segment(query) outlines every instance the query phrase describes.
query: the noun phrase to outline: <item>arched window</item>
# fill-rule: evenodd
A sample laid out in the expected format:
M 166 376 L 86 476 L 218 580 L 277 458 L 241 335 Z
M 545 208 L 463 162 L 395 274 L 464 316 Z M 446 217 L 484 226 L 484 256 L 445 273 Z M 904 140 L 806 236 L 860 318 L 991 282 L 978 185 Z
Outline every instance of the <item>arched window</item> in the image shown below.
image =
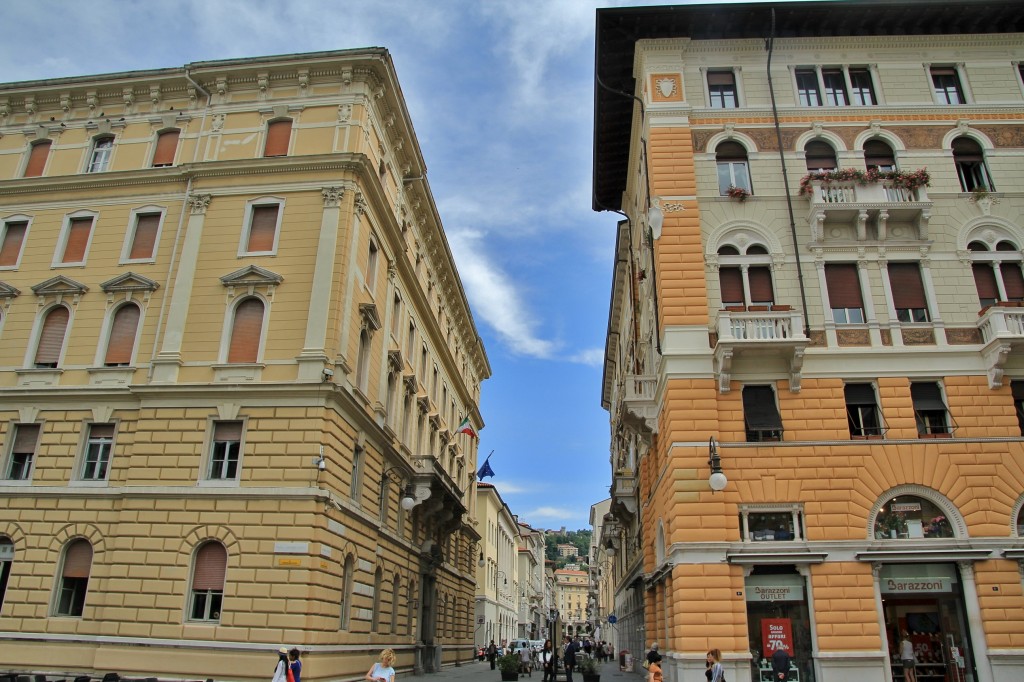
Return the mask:
M 747 151 L 742 145 L 736 142 L 728 141 L 719 144 L 716 148 L 716 158 L 720 195 L 727 196 L 730 188 L 741 188 L 752 194 L 752 186 L 749 172 Z
M 264 157 L 286 156 L 288 154 L 292 124 L 292 119 L 283 119 L 269 122 L 267 125 L 267 134 L 264 153 Z
M 992 191 L 995 189 L 985 162 L 983 150 L 977 142 L 969 137 L 961 136 L 953 140 L 952 144 L 953 158 L 962 191 L 967 192 L 978 190 Z
M 258 361 L 259 350 L 261 341 L 265 306 L 261 299 L 254 297 L 250 297 L 245 299 L 236 306 L 233 317 L 227 363 L 254 363 Z
M 222 611 L 223 593 L 226 573 L 227 555 L 225 547 L 219 541 L 210 541 L 201 545 L 195 555 L 190 598 L 189 619 L 195 621 L 218 622 Z
M 54 614 L 60 616 L 82 617 L 90 574 L 93 554 L 92 546 L 87 540 L 79 538 L 70 542 L 65 548 Z
M 396 573 L 392 580 L 391 593 L 391 613 L 390 634 L 397 634 L 398 627 L 399 598 L 401 585 L 399 575 Z
M 105 172 L 108 168 L 113 149 L 114 140 L 114 136 L 95 137 L 90 153 L 89 161 L 86 172 L 90 173 L 101 172 Z
M 838 166 L 836 153 L 833 147 L 826 142 L 819 140 L 812 140 L 805 145 L 805 151 L 806 167 L 809 172 L 828 170 L 835 170 Z
M 946 538 L 954 537 L 953 528 L 942 509 L 930 500 L 922 497 L 910 495 L 900 495 L 890 499 L 878 510 L 873 529 L 873 538 L 878 539 L 913 539 Z
M 357 386 L 364 394 L 368 391 L 370 355 L 371 339 L 369 332 L 364 328 L 360 333 L 357 357 L 357 368 L 356 372 L 357 382 Z
M 110 328 L 106 353 L 104 361 L 105 366 L 127 366 L 131 365 L 141 311 L 139 307 L 131 302 L 118 308 L 114 315 Z
M 867 169 L 875 169 L 881 171 L 892 171 L 896 170 L 896 164 L 895 155 L 891 147 L 884 141 L 877 139 L 873 139 L 866 142 L 864 146 L 864 150 L 865 164 Z
M 37 343 L 34 364 L 35 368 L 56 368 L 60 360 L 70 315 L 70 310 L 61 304 L 51 309 L 46 315 L 43 322 Z
M 750 306 L 768 306 L 774 304 L 774 293 L 770 263 L 770 259 L 767 248 L 760 244 L 750 244 L 742 255 L 735 245 L 727 244 L 721 246 L 718 251 L 720 258 L 719 275 L 722 305 L 726 307 Z
M 1016 533 L 1018 537 L 1024 537 L 1024 506 L 1023 504 L 1019 510 L 1018 510 L 1015 521 Z M 2 597 L 2 593 L 0 593 L 0 597 Z
M 157 141 L 152 164 L 153 167 L 163 167 L 172 166 L 174 161 L 180 134 L 180 130 L 176 129 L 164 130 L 158 134 Z
M 340 629 L 346 630 L 350 627 L 351 597 L 354 584 L 354 557 L 350 554 L 347 555 L 343 566 L 340 608 Z
M 981 307 L 990 306 L 1002 301 L 1020 302 L 1024 300 L 1024 274 L 1021 267 L 1022 256 L 1020 250 L 1012 243 L 1006 240 L 999 240 L 994 250 L 990 250 L 990 245 L 980 240 L 970 241 L 968 248 L 972 261 L 972 270 Z
M 383 576 L 382 568 L 378 567 L 375 572 L 374 577 L 374 587 L 372 607 L 371 628 L 372 633 L 380 631 L 381 599 L 381 595 Z
M 42 140 L 31 145 L 28 161 L 22 177 L 38 177 L 43 175 L 45 167 L 51 147 L 53 141 L 47 140 Z
M 14 558 L 14 546 L 12 541 L 7 537 L 0 537 L 0 611 L 2 611 L 5 595 Z

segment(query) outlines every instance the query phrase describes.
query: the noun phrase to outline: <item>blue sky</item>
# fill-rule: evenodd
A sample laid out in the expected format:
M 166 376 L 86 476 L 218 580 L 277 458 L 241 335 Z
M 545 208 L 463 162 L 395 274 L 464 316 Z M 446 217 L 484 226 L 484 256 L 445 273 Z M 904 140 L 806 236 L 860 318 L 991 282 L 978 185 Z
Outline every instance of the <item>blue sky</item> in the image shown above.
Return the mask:
M 600 407 L 603 349 L 609 300 L 615 215 L 590 211 L 595 7 L 611 4 L 563 0 L 424 0 L 268 1 L 212 0 L 174 2 L 10 0 L 4 8 L 5 39 L 0 42 L 0 81 L 15 81 L 178 66 L 194 61 L 376 46 L 390 50 L 428 167 L 428 179 L 494 373 L 482 386 L 481 410 L 487 425 L 480 433 L 480 460 L 492 450 L 493 482 L 515 515 L 535 527 L 580 529 L 589 525 L 589 505 L 607 497 L 610 482 L 608 414 Z

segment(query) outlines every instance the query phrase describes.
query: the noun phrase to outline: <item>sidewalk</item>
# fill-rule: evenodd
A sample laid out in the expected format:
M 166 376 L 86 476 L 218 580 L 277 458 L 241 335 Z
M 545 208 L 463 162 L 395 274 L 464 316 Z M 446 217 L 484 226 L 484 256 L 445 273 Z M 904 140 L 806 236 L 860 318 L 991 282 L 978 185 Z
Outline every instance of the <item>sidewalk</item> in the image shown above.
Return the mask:
M 404 680 L 422 680 L 422 682 L 446 682 L 460 680 L 478 680 L 482 682 L 500 682 L 500 671 L 496 669 L 492 671 L 487 661 L 476 661 L 456 667 L 445 668 L 442 672 L 415 677 L 410 675 L 403 675 Z M 601 682 L 641 682 L 645 679 L 643 675 L 631 672 L 621 672 L 617 662 L 609 662 L 601 665 Z M 543 671 L 534 671 L 532 675 L 521 674 L 518 682 L 541 682 L 543 675 Z M 573 682 L 582 682 L 582 674 L 577 671 L 573 676 Z M 557 682 L 565 682 L 564 671 L 560 671 Z

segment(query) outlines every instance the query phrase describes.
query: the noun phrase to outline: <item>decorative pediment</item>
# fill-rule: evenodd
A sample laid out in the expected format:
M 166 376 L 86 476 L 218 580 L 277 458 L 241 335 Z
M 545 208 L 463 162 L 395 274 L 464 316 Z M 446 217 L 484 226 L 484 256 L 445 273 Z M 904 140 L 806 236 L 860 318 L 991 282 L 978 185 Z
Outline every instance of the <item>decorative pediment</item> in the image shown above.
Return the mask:
M 229 297 L 235 297 L 237 289 L 241 289 L 251 296 L 258 288 L 263 289 L 268 296 L 272 296 L 276 286 L 283 282 L 283 276 L 255 265 L 250 265 L 220 278 L 221 282 L 228 290 Z
M 74 303 L 77 304 L 80 296 L 88 291 L 88 287 L 85 285 L 62 275 L 58 275 L 32 287 L 33 291 L 39 299 L 39 304 L 43 305 L 48 298 L 55 297 L 59 302 L 65 297 L 71 297 Z
M 20 290 L 0 280 L 0 298 L 5 299 L 13 298 L 21 294 Z
M 112 294 L 130 292 L 143 292 L 152 293 L 161 286 L 155 281 L 143 276 L 131 272 L 127 272 L 114 278 L 100 284 L 101 289 L 108 294 Z
M 359 310 L 362 320 L 362 324 L 364 328 L 371 332 L 378 330 L 382 327 L 376 304 L 370 303 L 363 303 L 359 305 Z

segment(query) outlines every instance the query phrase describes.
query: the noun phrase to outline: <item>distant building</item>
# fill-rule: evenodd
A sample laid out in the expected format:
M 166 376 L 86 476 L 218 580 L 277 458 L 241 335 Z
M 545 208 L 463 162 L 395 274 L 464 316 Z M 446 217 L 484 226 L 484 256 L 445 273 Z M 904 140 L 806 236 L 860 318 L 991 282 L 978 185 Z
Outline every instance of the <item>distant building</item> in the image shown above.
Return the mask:
M 556 547 L 560 557 L 574 557 L 578 556 L 578 549 L 575 545 L 571 544 L 558 544 Z
M 475 620 L 475 646 L 487 645 L 493 639 L 498 645 L 519 635 L 520 602 L 520 559 L 521 527 L 494 485 L 480 481 L 476 486 L 476 502 L 477 518 L 481 532 L 481 550 L 476 571 Z
M 584 571 L 565 569 L 554 570 L 556 595 L 555 600 L 563 626 L 563 635 L 569 637 L 589 631 L 587 612 L 588 595 L 590 590 L 589 574 Z

